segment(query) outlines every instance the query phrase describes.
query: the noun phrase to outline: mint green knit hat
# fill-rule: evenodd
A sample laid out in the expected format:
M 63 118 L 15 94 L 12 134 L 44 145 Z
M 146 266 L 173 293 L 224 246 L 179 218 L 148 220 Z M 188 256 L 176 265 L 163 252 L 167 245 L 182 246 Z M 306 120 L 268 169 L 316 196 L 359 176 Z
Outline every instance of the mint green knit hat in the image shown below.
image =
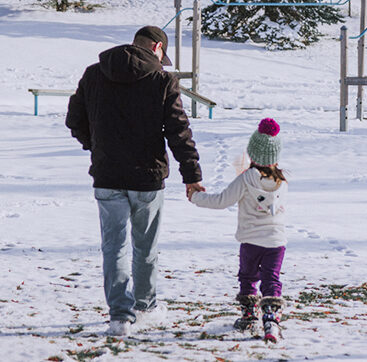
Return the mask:
M 258 128 L 252 135 L 250 139 L 249 143 L 247 147 L 247 152 L 252 162 L 260 166 L 269 166 L 277 163 L 278 162 L 281 149 L 281 140 L 278 135 L 280 128 L 277 122 L 273 119 L 269 118 L 264 118 L 259 124 Z

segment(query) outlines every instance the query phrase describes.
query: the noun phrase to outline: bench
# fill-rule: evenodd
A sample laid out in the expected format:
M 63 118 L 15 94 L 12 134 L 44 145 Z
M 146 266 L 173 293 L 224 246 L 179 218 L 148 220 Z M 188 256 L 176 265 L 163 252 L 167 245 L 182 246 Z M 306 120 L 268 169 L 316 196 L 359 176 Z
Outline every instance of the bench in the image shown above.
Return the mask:
M 69 97 L 75 93 L 75 90 L 50 89 L 28 89 L 34 96 L 34 115 L 37 116 L 38 114 L 38 96 L 67 96 Z M 213 115 L 213 109 L 216 105 L 216 103 L 207 98 L 180 85 L 180 90 L 182 94 L 188 97 L 195 101 L 203 104 L 209 108 L 209 119 L 212 119 Z
M 213 109 L 216 105 L 216 103 L 205 97 L 191 90 L 180 85 L 180 90 L 182 94 L 189 97 L 193 100 L 195 101 L 203 104 L 209 108 L 209 119 L 212 119 L 213 115 Z
M 66 96 L 70 97 L 71 95 L 75 93 L 75 90 L 70 90 L 50 89 L 28 89 L 28 91 L 32 93 L 34 96 L 34 115 L 37 116 L 38 114 L 38 96 L 42 95 L 47 96 Z

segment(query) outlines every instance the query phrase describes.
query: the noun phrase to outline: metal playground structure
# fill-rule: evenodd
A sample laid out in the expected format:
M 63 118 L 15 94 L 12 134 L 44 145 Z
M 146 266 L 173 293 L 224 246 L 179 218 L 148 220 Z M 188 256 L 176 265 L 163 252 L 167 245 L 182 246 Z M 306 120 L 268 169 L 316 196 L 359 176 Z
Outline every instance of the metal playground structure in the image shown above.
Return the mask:
M 360 27 L 360 35 L 348 38 L 350 39 L 358 39 L 358 75 L 353 77 L 348 76 L 348 58 L 347 54 L 348 46 L 348 42 L 347 27 L 345 26 L 341 27 L 340 42 L 340 109 L 340 131 L 344 132 L 348 130 L 348 94 L 349 86 L 358 86 L 356 112 L 356 118 L 363 120 L 363 86 L 367 86 L 367 77 L 364 76 L 364 67 L 365 39 L 364 37 L 367 31 L 366 24 L 366 0 L 361 0 Z
M 162 28 L 165 29 L 172 21 L 176 20 L 175 35 L 175 70 L 174 74 L 180 79 L 192 79 L 192 88 L 190 89 L 180 86 L 181 92 L 192 99 L 192 117 L 197 119 L 197 103 L 199 102 L 209 107 L 209 118 L 212 118 L 212 112 L 216 103 L 198 94 L 199 89 L 200 57 L 201 23 L 201 15 L 200 0 L 193 0 L 193 8 L 182 8 L 182 0 L 174 0 L 174 4 L 176 11 L 176 15 Z M 340 39 L 341 43 L 340 80 L 340 131 L 347 131 L 348 127 L 348 86 L 358 86 L 357 105 L 357 118 L 363 121 L 363 86 L 367 84 L 367 77 L 363 77 L 364 71 L 364 51 L 365 43 L 364 36 L 367 31 L 366 24 L 366 0 L 361 0 L 360 28 L 361 34 L 349 39 L 358 39 L 358 77 L 347 77 L 347 29 L 344 25 L 341 29 L 341 34 Z M 272 6 L 276 7 L 281 6 L 295 7 L 322 6 L 341 6 L 346 4 L 350 4 L 350 0 L 324 0 L 304 2 L 300 2 L 296 0 L 289 2 L 284 0 L 267 2 L 257 1 L 225 0 L 210 0 L 214 5 L 225 6 Z M 192 49 L 192 72 L 181 72 L 182 25 L 181 14 L 187 10 L 193 10 Z
M 192 118 L 198 118 L 197 107 L 197 103 L 201 103 L 205 105 L 209 108 L 209 118 L 212 119 L 213 113 L 213 109 L 216 105 L 216 103 L 198 93 L 199 89 L 200 59 L 201 33 L 201 13 L 200 0 L 194 0 L 193 4 L 193 8 L 182 8 L 182 0 L 174 0 L 174 5 L 176 10 L 176 14 L 162 29 L 164 30 L 171 22 L 175 20 L 175 60 L 174 64 L 175 70 L 174 75 L 180 79 L 192 79 L 192 86 L 190 90 L 180 85 L 181 93 L 191 98 Z M 192 72 L 185 72 L 181 71 L 181 58 L 182 36 L 182 13 L 187 10 L 192 10 L 193 14 L 192 21 L 193 25 L 192 30 Z
M 174 64 L 175 70 L 173 74 L 180 79 L 191 79 L 192 83 L 191 90 L 180 85 L 180 89 L 182 94 L 191 98 L 192 112 L 192 117 L 197 119 L 197 103 L 201 103 L 209 108 L 209 118 L 211 119 L 213 115 L 213 109 L 216 105 L 216 103 L 198 93 L 199 89 L 201 30 L 201 13 L 200 0 L 193 0 L 193 8 L 182 8 L 182 0 L 174 0 L 176 15 L 161 29 L 165 29 L 171 22 L 175 20 L 175 59 Z M 348 131 L 348 86 L 358 86 L 357 105 L 357 118 L 363 121 L 363 86 L 367 86 L 367 77 L 364 76 L 364 55 L 365 41 L 364 37 L 367 32 L 366 23 L 366 0 L 361 0 L 360 29 L 360 35 L 353 37 L 349 37 L 349 39 L 358 39 L 358 75 L 354 77 L 347 76 L 347 56 L 348 42 L 347 29 L 344 25 L 341 29 L 340 41 L 341 45 L 340 76 L 340 131 Z M 351 0 L 324 0 L 305 2 L 297 2 L 297 0 L 282 0 L 279 2 L 268 2 L 264 3 L 260 1 L 211 0 L 212 4 L 223 6 L 304 6 L 338 6 L 350 3 Z M 192 51 L 192 70 L 187 72 L 181 71 L 182 24 L 181 14 L 187 10 L 193 10 Z M 43 89 L 28 89 L 34 96 L 34 114 L 38 116 L 38 96 L 69 96 L 73 94 L 75 90 Z

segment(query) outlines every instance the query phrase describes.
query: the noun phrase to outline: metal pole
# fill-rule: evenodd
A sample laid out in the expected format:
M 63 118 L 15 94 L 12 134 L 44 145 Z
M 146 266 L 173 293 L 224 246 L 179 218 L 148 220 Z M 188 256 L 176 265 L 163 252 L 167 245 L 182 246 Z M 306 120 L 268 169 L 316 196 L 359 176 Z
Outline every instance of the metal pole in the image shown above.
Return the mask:
M 201 17 L 200 0 L 194 0 L 193 13 L 193 21 L 192 44 L 193 48 L 192 55 L 192 70 L 193 74 L 192 83 L 192 91 L 197 93 L 199 89 L 199 73 L 200 53 L 201 31 Z M 197 119 L 197 102 L 192 99 L 192 117 Z
M 182 41 L 182 29 L 181 14 L 179 14 L 176 18 L 175 42 L 175 69 L 179 71 L 180 69 L 180 56 Z M 174 4 L 176 9 L 176 14 L 178 14 L 181 10 L 182 5 L 182 1 L 180 0 L 174 0 Z
M 352 13 L 351 4 L 352 0 L 350 0 L 348 3 L 348 16 L 351 17 L 352 17 Z
M 34 95 L 34 115 L 37 116 L 38 114 L 38 95 Z
M 358 41 L 358 77 L 363 77 L 364 69 L 364 51 L 365 39 L 363 35 Z M 356 117 L 362 121 L 363 119 L 363 88 L 360 84 L 358 87 L 357 104 L 357 113 Z M 366 13 L 366 0 L 361 0 L 361 5 L 360 28 L 360 33 L 364 32 L 365 27 Z
M 211 106 L 209 109 L 209 119 L 212 119 L 213 117 L 213 109 Z
M 348 125 L 348 85 L 346 84 L 347 70 L 347 30 L 346 26 L 342 26 L 341 29 L 340 41 L 341 43 L 341 51 L 340 56 L 341 54 L 340 67 L 340 131 L 343 132 L 347 131 Z

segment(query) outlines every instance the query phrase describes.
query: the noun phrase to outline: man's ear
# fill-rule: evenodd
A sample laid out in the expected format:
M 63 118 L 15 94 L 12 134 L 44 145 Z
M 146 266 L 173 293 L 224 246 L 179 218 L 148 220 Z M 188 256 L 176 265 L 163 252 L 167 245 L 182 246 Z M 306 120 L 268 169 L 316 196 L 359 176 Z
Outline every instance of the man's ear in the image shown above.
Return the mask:
M 153 48 L 153 51 L 156 52 L 157 50 L 162 48 L 163 44 L 162 42 L 159 42 L 155 43 L 155 44 Z

